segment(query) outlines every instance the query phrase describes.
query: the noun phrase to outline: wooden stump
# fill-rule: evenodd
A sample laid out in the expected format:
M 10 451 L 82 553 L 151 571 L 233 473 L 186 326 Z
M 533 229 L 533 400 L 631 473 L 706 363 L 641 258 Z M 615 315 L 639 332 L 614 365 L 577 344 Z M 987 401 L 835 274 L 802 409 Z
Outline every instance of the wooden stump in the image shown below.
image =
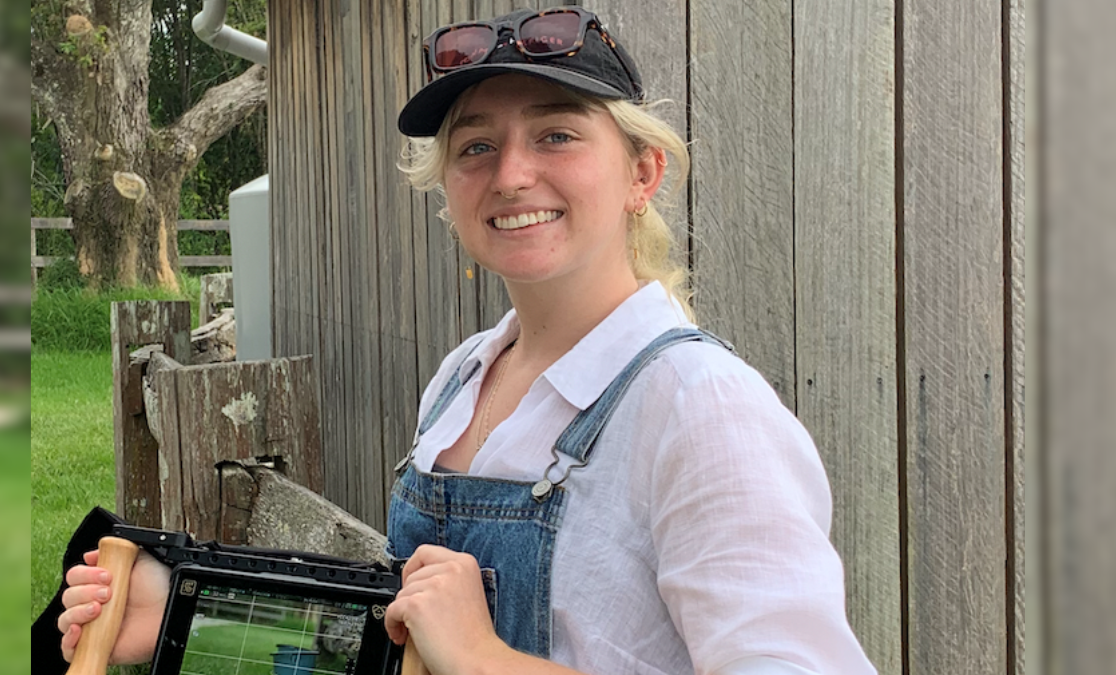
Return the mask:
M 163 526 L 170 529 L 184 529 L 199 539 L 225 539 L 224 523 L 236 509 L 247 511 L 251 501 L 233 497 L 241 493 L 231 485 L 244 479 L 232 464 L 270 467 L 315 493 L 322 490 L 322 461 L 315 373 L 310 356 L 256 362 L 215 364 L 176 368 L 159 353 L 152 356 L 151 398 L 158 401 L 158 428 L 161 439 L 159 477 L 163 499 Z M 228 531 L 236 544 L 243 542 L 243 535 Z
M 231 272 L 202 275 L 200 280 L 199 317 L 199 323 L 207 324 L 220 314 L 222 309 L 233 305 L 233 276 Z

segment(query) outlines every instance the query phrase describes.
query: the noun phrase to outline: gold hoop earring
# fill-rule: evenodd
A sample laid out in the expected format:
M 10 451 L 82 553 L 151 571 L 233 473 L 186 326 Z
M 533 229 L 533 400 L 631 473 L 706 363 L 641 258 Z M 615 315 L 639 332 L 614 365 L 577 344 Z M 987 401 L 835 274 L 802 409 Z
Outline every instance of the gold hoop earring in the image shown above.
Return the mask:
M 648 211 L 648 203 L 645 202 L 641 207 L 633 211 L 633 215 L 637 217 L 643 217 L 647 215 Z

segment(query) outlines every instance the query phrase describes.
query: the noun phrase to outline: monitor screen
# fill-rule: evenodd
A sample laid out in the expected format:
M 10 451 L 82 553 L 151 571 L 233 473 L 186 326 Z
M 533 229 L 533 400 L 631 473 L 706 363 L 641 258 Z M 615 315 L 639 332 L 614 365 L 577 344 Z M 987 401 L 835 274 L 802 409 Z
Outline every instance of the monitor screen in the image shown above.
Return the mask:
M 394 647 L 387 638 L 382 619 L 391 595 L 365 588 L 348 589 L 306 580 L 243 576 L 203 569 L 176 573 L 154 673 L 160 675 L 348 675 L 359 673 L 391 673 Z

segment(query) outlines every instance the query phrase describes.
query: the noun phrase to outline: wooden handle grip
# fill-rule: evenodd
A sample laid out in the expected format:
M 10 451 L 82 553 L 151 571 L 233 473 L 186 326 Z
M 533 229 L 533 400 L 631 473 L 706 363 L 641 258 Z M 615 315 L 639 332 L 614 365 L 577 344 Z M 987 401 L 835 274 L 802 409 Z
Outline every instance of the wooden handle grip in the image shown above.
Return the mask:
M 401 675 L 430 675 L 416 649 L 412 640 L 409 636 L 405 645 L 401 671 Z
M 101 613 L 97 618 L 83 626 L 81 637 L 75 651 L 74 659 L 66 675 L 105 675 L 111 653 L 116 641 L 126 608 L 131 570 L 138 553 L 138 547 L 132 542 L 116 537 L 105 537 L 100 540 L 98 566 L 109 571 L 112 575 L 110 600 L 103 605 Z

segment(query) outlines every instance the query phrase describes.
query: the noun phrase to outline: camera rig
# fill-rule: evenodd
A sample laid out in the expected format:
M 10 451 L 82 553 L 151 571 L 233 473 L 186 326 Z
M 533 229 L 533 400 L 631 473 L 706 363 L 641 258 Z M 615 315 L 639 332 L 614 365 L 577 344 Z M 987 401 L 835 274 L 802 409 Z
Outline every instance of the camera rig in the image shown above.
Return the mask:
M 197 542 L 186 533 L 116 524 L 112 536 L 101 539 L 99 565 L 113 572 L 113 599 L 106 603 L 101 617 L 87 625 L 68 675 L 102 675 L 123 617 L 132 565 L 140 547 L 172 569 L 170 588 L 150 675 L 178 675 L 185 672 L 208 672 L 251 664 L 278 674 L 299 672 L 388 675 L 426 672 L 409 642 L 406 651 L 389 640 L 383 622 L 384 612 L 401 587 L 400 560 L 393 570 L 377 564 L 352 561 L 312 553 L 225 545 L 215 542 Z

